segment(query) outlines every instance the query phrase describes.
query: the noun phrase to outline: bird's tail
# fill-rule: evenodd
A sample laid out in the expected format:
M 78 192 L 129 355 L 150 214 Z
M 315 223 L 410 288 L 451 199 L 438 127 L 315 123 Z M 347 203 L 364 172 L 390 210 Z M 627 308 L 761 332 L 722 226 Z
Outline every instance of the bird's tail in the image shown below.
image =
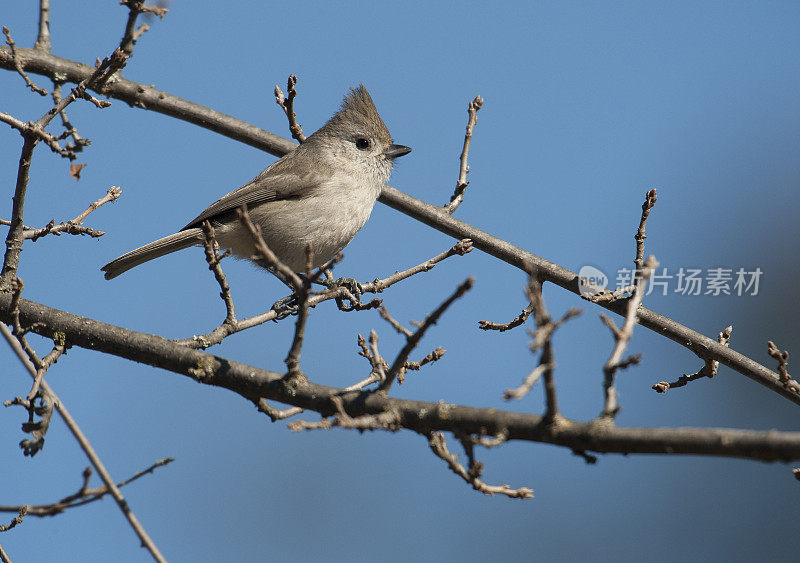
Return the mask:
M 160 239 L 122 255 L 101 268 L 105 273 L 105 279 L 111 279 L 140 264 L 170 253 L 201 243 L 205 239 L 201 228 L 190 228 Z

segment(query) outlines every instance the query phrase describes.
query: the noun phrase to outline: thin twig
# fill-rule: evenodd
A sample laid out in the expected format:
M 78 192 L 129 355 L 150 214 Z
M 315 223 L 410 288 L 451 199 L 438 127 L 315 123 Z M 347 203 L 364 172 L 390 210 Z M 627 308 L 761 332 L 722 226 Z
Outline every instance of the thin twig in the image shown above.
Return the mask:
M 379 430 L 396 431 L 400 429 L 401 416 L 395 411 L 388 411 L 372 415 L 364 415 L 357 417 L 350 417 L 344 409 L 342 398 L 334 395 L 329 399 L 336 412 L 332 418 L 323 419 L 317 422 L 301 421 L 292 422 L 287 425 L 290 430 L 295 431 L 322 429 L 337 427 L 362 431 L 369 430 Z
M 469 184 L 467 180 L 467 175 L 469 171 L 468 158 L 470 145 L 473 131 L 477 121 L 477 113 L 482 106 L 484 100 L 478 94 L 468 105 L 468 119 L 462 151 L 460 158 L 459 177 L 453 194 L 449 203 L 442 207 L 447 214 L 453 214 L 463 200 L 464 194 L 466 189 Z
M 129 12 L 124 34 L 119 46 L 126 54 L 131 55 L 135 44 L 138 38 L 145 32 L 149 30 L 148 24 L 142 24 L 137 30 L 136 22 L 139 15 L 143 13 L 151 13 L 163 19 L 166 14 L 169 10 L 164 7 L 149 6 L 145 4 L 145 0 L 121 0 L 120 4 L 129 7 Z
M 15 507 L 13 512 L 18 512 L 18 516 L 14 517 L 9 524 L 5 525 L 0 525 L 0 532 L 5 532 L 10 530 L 20 524 L 28 512 L 30 508 L 28 505 L 22 505 L 24 506 Z
M 24 136 L 29 135 L 36 138 L 37 142 L 41 140 L 55 153 L 70 160 L 77 158 L 74 147 L 62 147 L 59 143 L 60 138 L 50 133 L 30 122 L 26 123 L 4 112 L 0 112 L 0 122 L 6 123 L 13 128 L 18 130 Z
M 533 312 L 533 303 L 526 306 L 519 315 L 507 323 L 497 323 L 486 320 L 479 321 L 479 328 L 483 330 L 495 330 L 500 332 L 504 332 L 512 329 L 524 324 Z
M 379 293 L 391 286 L 416 274 L 429 271 L 435 267 L 438 263 L 452 256 L 463 256 L 471 252 L 473 247 L 471 239 L 462 239 L 452 247 L 445 251 L 420 264 L 382 279 L 375 279 L 374 281 L 361 284 L 363 292 L 374 293 Z
M 650 211 L 656 203 L 657 199 L 657 190 L 654 188 L 647 192 L 645 200 L 642 206 L 642 213 L 640 219 L 640 224 L 634 237 L 636 241 L 636 256 L 634 260 L 636 267 L 637 273 L 642 273 L 644 266 L 644 242 L 646 238 L 645 231 L 645 227 Z
M 27 399 L 32 402 L 39 393 L 39 389 L 43 378 L 46 372 L 51 366 L 57 362 L 61 355 L 65 354 L 68 346 L 63 334 L 57 336 L 52 350 L 40 361 L 41 365 L 38 369 L 31 389 L 28 394 Z
M 343 389 L 344 392 L 360 390 L 369 385 L 376 382 L 384 381 L 386 370 L 390 369 L 388 364 L 378 351 L 378 336 L 376 330 L 371 330 L 369 340 L 369 348 L 367 342 L 360 333 L 358 334 L 357 341 L 360 350 L 359 355 L 367 359 L 371 366 L 371 371 L 368 377 L 358 382 Z
M 13 335 L 17 340 L 20 346 L 30 361 L 37 370 L 43 369 L 44 365 L 34 350 L 27 341 L 25 334 L 30 330 L 26 327 L 22 327 L 20 320 L 19 302 L 25 286 L 24 281 L 20 278 L 16 278 L 11 285 L 12 296 L 11 309 L 11 314 Z
M 287 93 L 286 97 L 277 84 L 274 91 L 276 102 L 283 110 L 288 120 L 290 133 L 293 138 L 302 144 L 306 139 L 301 127 L 298 123 L 296 114 L 293 105 L 294 99 L 297 95 L 296 85 L 298 80 L 296 75 L 289 75 L 287 82 Z
M 385 306 L 381 306 L 378 310 L 381 317 L 387 321 L 398 333 L 406 337 L 410 337 L 412 335 L 412 331 L 405 327 L 398 321 L 391 316 Z
M 534 384 L 538 381 L 545 370 L 554 370 L 555 364 L 539 363 L 526 377 L 522 384 L 516 388 L 512 389 L 505 389 L 503 397 L 505 400 L 520 399 L 529 393 Z
M 544 379 L 546 410 L 545 419 L 554 423 L 559 415 L 554 375 L 555 360 L 552 349 L 551 338 L 555 328 L 545 304 L 542 291 L 542 285 L 532 268 L 526 292 L 533 309 L 533 313 L 537 328 L 532 335 L 531 350 L 535 353 L 540 347 L 542 351 L 539 362 L 543 366 L 542 375 Z
M 216 238 L 214 229 L 209 220 L 202 222 L 202 227 L 204 234 L 204 247 L 206 260 L 209 268 L 214 274 L 216 280 L 220 287 L 220 295 L 226 307 L 226 318 L 222 323 L 235 326 L 237 322 L 234 303 L 226 276 L 221 267 L 220 260 L 219 245 Z
M 43 96 L 47 96 L 47 90 L 39 87 L 33 82 L 30 79 L 23 69 L 16 50 L 16 45 L 10 34 L 10 30 L 5 26 L 3 26 L 2 31 L 6 38 L 6 43 L 9 45 L 16 70 L 24 80 L 27 86 L 34 92 Z
M 394 362 L 380 385 L 379 390 L 387 392 L 396 378 L 400 377 L 406 372 L 406 363 L 411 352 L 417 346 L 427 330 L 431 326 L 436 323 L 441 316 L 453 302 L 463 296 L 466 292 L 470 290 L 474 282 L 474 277 L 469 277 L 435 310 L 430 314 L 416 331 L 408 338 L 406 343 L 397 356 Z
M 256 405 L 259 411 L 265 414 L 274 422 L 285 419 L 303 412 L 304 409 L 295 406 L 284 409 L 277 409 L 273 407 L 264 398 L 260 398 L 256 401 Z
M 109 202 L 114 201 L 120 197 L 122 192 L 121 188 L 112 186 L 103 197 L 94 202 L 85 210 L 74 219 L 57 224 L 52 220 L 47 226 L 40 228 L 23 227 L 23 239 L 34 242 L 44 236 L 51 234 L 58 236 L 62 233 L 77 235 L 88 235 L 93 238 L 97 238 L 104 235 L 105 231 L 100 231 L 81 225 L 87 216 L 101 206 Z M 0 219 L 0 224 L 5 225 L 11 225 L 10 221 Z
M 659 393 L 665 393 L 668 389 L 672 389 L 682 387 L 693 381 L 706 377 L 712 378 L 717 374 L 719 363 L 717 360 L 706 360 L 702 368 L 698 371 L 692 374 L 684 374 L 675 381 L 671 382 L 663 381 L 653 385 L 652 389 Z M 729 346 L 732 330 L 732 326 L 728 326 L 722 332 L 718 333 L 718 342 L 726 347 Z
M 68 117 L 66 110 L 62 110 L 59 114 L 61 118 L 62 124 L 65 130 L 65 134 L 73 138 L 74 143 L 67 143 L 66 149 L 75 153 L 81 152 L 85 146 L 91 145 L 91 141 L 80 136 L 78 130 L 73 126 Z M 54 81 L 53 89 L 51 94 L 54 104 L 58 104 L 63 98 L 61 91 L 63 83 L 58 81 Z M 80 175 L 80 170 L 87 164 L 72 164 L 75 168 L 71 168 L 71 174 L 77 179 Z
M 772 341 L 768 341 L 768 354 L 773 358 L 779 362 L 778 371 L 781 381 L 785 388 L 796 393 L 800 393 L 800 384 L 792 378 L 787 369 L 788 364 L 789 352 L 785 351 L 781 352 Z
M 445 355 L 446 351 L 443 347 L 438 347 L 428 354 L 420 361 L 407 361 L 405 365 L 406 370 L 418 371 L 426 364 L 435 362 L 441 359 Z
M 658 264 L 654 257 L 650 255 L 644 263 L 641 273 L 637 276 L 635 291 L 628 301 L 628 310 L 622 327 L 612 331 L 615 340 L 615 344 L 612 353 L 603 368 L 604 376 L 604 388 L 605 402 L 600 417 L 605 420 L 613 421 L 620 408 L 617 401 L 618 396 L 614 384 L 614 378 L 617 370 L 622 369 L 638 362 L 638 355 L 624 360 L 622 356 L 632 335 L 634 327 L 637 322 L 637 313 L 643 297 L 646 284 Z M 610 321 L 603 320 L 607 325 Z
M 612 422 L 620 409 L 618 402 L 618 397 L 614 384 L 614 378 L 617 371 L 639 362 L 640 356 L 635 355 L 623 360 L 622 356 L 632 335 L 633 330 L 638 321 L 638 311 L 642 301 L 647 281 L 654 271 L 658 263 L 652 254 L 645 262 L 644 257 L 645 226 L 650 212 L 657 200 L 657 193 L 655 188 L 647 192 L 642 208 L 639 225 L 634 236 L 636 243 L 634 286 L 631 297 L 627 300 L 627 308 L 623 326 L 619 328 L 609 319 L 601 314 L 601 318 L 611 331 L 615 341 L 615 345 L 611 355 L 604 366 L 604 407 L 599 418 Z
M 504 390 L 504 400 L 520 399 L 526 395 L 537 381 L 543 376 L 544 380 L 546 409 L 545 420 L 552 424 L 560 423 L 562 418 L 559 414 L 554 373 L 555 363 L 551 340 L 555 330 L 568 320 L 581 314 L 582 310 L 570 309 L 559 320 L 553 321 L 546 307 L 542 291 L 542 284 L 536 274 L 536 270 L 532 265 L 528 265 L 529 278 L 525 291 L 530 304 L 523 313 L 529 311 L 526 316 L 533 315 L 537 327 L 529 333 L 532 339 L 529 347 L 534 354 L 541 350 L 538 366 L 534 368 L 517 388 Z M 506 327 L 513 328 L 514 320 Z
M 431 450 L 438 457 L 445 461 L 450 469 L 457 475 L 472 486 L 475 490 L 488 495 L 502 494 L 512 498 L 533 498 L 533 491 L 525 486 L 514 490 L 507 485 L 488 485 L 479 479 L 482 472 L 482 464 L 471 459 L 469 471 L 459 463 L 456 456 L 449 452 L 443 432 L 431 432 L 428 436 L 428 442 Z
M 295 288 L 295 293 L 298 304 L 297 317 L 292 343 L 284 363 L 287 367 L 287 377 L 291 378 L 304 377 L 300 368 L 299 361 L 305 335 L 305 330 L 309 313 L 309 307 L 308 303 L 311 287 L 313 256 L 313 248 L 310 242 L 306 247 L 306 261 L 305 274 L 302 279 L 300 285 Z
M 77 492 L 67 496 L 53 503 L 41 505 L 28 505 L 28 515 L 40 517 L 53 516 L 61 513 L 68 509 L 85 505 L 102 499 L 109 491 L 105 485 L 90 489 L 88 484 L 92 471 L 90 466 L 83 471 L 83 483 Z M 121 488 L 134 481 L 148 474 L 152 474 L 157 468 L 165 466 L 174 461 L 174 458 L 163 458 L 145 469 L 138 472 L 129 478 L 118 483 L 116 487 Z M 11 512 L 17 510 L 18 506 L 0 506 L 0 512 Z

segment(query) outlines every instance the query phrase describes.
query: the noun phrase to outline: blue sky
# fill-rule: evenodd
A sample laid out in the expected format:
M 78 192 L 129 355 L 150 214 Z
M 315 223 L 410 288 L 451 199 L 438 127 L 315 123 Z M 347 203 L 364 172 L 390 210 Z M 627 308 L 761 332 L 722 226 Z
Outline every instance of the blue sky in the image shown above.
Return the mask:
M 300 77 L 296 111 L 307 134 L 324 124 L 350 86 L 365 83 L 396 142 L 414 147 L 397 165 L 390 184 L 428 202 L 445 203 L 456 182 L 468 100 L 484 96 L 470 155 L 470 188 L 457 217 L 575 271 L 588 263 L 610 273 L 630 265 L 644 192 L 657 187 L 660 197 L 647 225 L 647 247 L 671 273 L 683 268 L 761 268 L 763 275 L 757 296 L 649 296 L 644 304 L 709 336 L 733 323 L 732 347 L 771 367 L 765 341 L 797 350 L 797 240 L 800 128 L 800 7 L 791 2 L 751 2 L 287 3 L 175 1 L 165 21 L 151 21 L 123 75 L 287 136 L 289 131 L 271 93 L 292 72 Z M 135 512 L 170 560 L 508 560 L 790 558 L 796 549 L 778 527 L 797 514 L 791 466 L 695 457 L 604 456 L 592 467 L 562 448 L 518 442 L 481 454 L 488 482 L 533 487 L 536 497 L 524 502 L 480 496 L 455 477 L 417 435 L 334 431 L 297 434 L 269 421 L 238 396 L 166 372 L 73 347 L 47 376 L 118 480 L 167 455 L 178 461 L 124 490 Z M 74 103 L 69 116 L 92 144 L 79 159 L 88 164 L 79 183 L 66 176 L 66 164 L 44 148 L 36 149 L 25 222 L 37 226 L 75 216 L 114 184 L 123 187 L 123 198 L 91 215 L 86 224 L 109 233 L 101 239 L 49 237 L 25 246 L 20 272 L 28 298 L 103 321 L 176 339 L 211 330 L 225 314 L 200 250 L 187 250 L 105 282 L 98 268 L 125 251 L 178 229 L 216 198 L 252 178 L 275 158 L 204 129 L 115 101 L 108 111 Z M 418 355 L 441 345 L 449 351 L 441 363 L 409 377 L 396 396 L 541 413 L 542 389 L 511 405 L 502 400 L 503 389 L 516 386 L 534 365 L 524 329 L 496 335 L 477 330 L 478 320 L 510 321 L 524 305 L 522 273 L 478 251 L 396 286 L 382 296 L 388 309 L 403 322 L 422 318 L 470 274 L 476 287 L 427 334 Z M 793 405 L 724 367 L 717 378 L 657 396 L 649 386 L 700 369 L 692 353 L 640 327 L 630 346 L 644 361 L 620 377 L 620 425 L 798 429 Z M 0 541 L 18 561 L 99 560 L 138 561 L 147 557 L 110 500 L 47 520 L 27 519 Z M 582 306 L 585 314 L 563 327 L 555 339 L 559 400 L 565 416 L 585 421 L 602 410 L 602 368 L 613 343 L 594 306 L 549 285 L 544 292 L 551 314 Z M 22 410 L 2 409 L 0 413 L 0 503 L 50 502 L 77 490 L 85 460 L 59 420 L 52 425 L 44 452 L 30 460 L 17 451 Z M 367 363 L 356 355 L 356 335 L 377 329 L 383 354 L 392 358 L 403 343 L 376 313 L 342 314 L 328 302 L 312 314 L 301 365 L 314 380 L 328 385 L 348 385 L 369 373 Z M 450 239 L 378 203 L 368 224 L 347 249 L 338 273 L 368 281 L 420 262 L 452 245 Z M 109 54 L 121 37 L 127 11 L 113 2 L 55 3 L 52 9 L 53 54 L 87 63 Z M 228 339 L 214 353 L 279 371 L 292 335 L 290 323 L 264 325 Z M 224 263 L 240 315 L 257 314 L 284 294 L 281 284 L 245 263 Z M 38 118 L 48 107 L 11 72 L 0 73 L 0 108 L 26 121 Z M 0 129 L 0 175 L 7 195 L 0 216 L 8 217 L 21 143 L 15 131 Z M 36 9 L 20 3 L 0 13 L 20 47 L 35 41 Z M 0 348 L 2 399 L 27 393 L 29 382 L 7 349 Z

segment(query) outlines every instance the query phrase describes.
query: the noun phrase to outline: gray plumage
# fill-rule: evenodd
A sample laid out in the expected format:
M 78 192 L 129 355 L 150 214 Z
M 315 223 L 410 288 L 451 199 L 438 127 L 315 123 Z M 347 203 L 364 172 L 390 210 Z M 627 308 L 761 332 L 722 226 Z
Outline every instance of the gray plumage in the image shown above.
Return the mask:
M 236 217 L 236 210 L 246 203 L 252 221 L 261 227 L 264 240 L 282 262 L 297 272 L 305 269 L 305 248 L 310 242 L 314 251 L 314 267 L 324 264 L 345 247 L 366 222 L 382 187 L 389 179 L 394 159 L 411 151 L 408 147 L 392 144 L 391 136 L 365 88 L 361 85 L 346 96 L 339 111 L 321 128 L 295 149 L 271 165 L 245 185 L 225 195 L 201 213 L 180 231 L 127 253 L 102 267 L 106 279 L 111 279 L 132 268 L 153 259 L 203 242 L 202 221 L 210 220 L 215 229 L 218 242 L 238 257 L 252 259 L 254 251 L 251 237 Z

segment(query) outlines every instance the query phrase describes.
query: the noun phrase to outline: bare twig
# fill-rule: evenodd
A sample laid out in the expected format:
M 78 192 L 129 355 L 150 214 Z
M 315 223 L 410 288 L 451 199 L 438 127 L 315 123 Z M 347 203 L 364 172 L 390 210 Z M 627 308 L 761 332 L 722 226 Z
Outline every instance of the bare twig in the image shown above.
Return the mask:
M 436 323 L 441 316 L 452 303 L 464 295 L 472 286 L 475 278 L 469 277 L 435 310 L 428 316 L 422 324 L 407 340 L 406 344 L 401 350 L 388 372 L 385 379 L 380 384 L 379 390 L 387 392 L 396 378 L 402 377 L 406 370 L 406 364 L 411 351 L 416 348 L 422 338 L 429 327 Z
M 601 314 L 601 319 L 610 329 L 615 341 L 615 345 L 611 355 L 604 366 L 604 407 L 599 418 L 613 422 L 620 408 L 618 404 L 618 397 L 614 384 L 615 373 L 620 369 L 624 369 L 639 362 L 641 355 L 634 355 L 626 359 L 622 358 L 634 328 L 638 321 L 639 309 L 642 302 L 647 281 L 654 271 L 658 263 L 652 255 L 645 262 L 644 257 L 645 226 L 650 212 L 657 200 L 657 193 L 655 188 L 647 192 L 642 208 L 639 225 L 634 236 L 636 243 L 634 286 L 631 297 L 627 301 L 627 309 L 623 326 L 619 329 L 609 318 Z
M 4 112 L 0 112 L 0 121 L 9 125 L 13 128 L 18 130 L 24 137 L 29 136 L 34 137 L 37 142 L 41 140 L 55 153 L 67 159 L 72 160 L 77 157 L 74 148 L 62 147 L 59 143 L 60 137 L 55 136 L 31 122 L 26 123 Z
M 25 284 L 21 278 L 17 278 L 12 281 L 11 288 L 12 293 L 11 310 L 11 315 L 13 335 L 17 340 L 20 347 L 37 370 L 44 368 L 41 360 L 27 341 L 25 335 L 30 329 L 22 326 L 20 319 L 19 303 Z
M 381 306 L 378 310 L 379 310 L 380 316 L 384 319 L 400 334 L 406 337 L 410 337 L 412 333 L 409 329 L 405 327 L 398 321 L 391 316 L 385 306 Z
M 663 393 L 670 389 L 682 387 L 693 381 L 705 377 L 712 378 L 717 374 L 719 363 L 717 360 L 706 360 L 702 368 L 698 371 L 692 374 L 684 374 L 674 382 L 669 382 L 663 381 L 653 385 L 652 389 L 659 393 Z M 723 332 L 718 333 L 718 342 L 727 347 L 729 344 L 732 332 L 732 326 L 727 326 Z
M 768 341 L 768 354 L 773 358 L 779 362 L 778 371 L 781 381 L 785 388 L 795 393 L 800 393 L 800 384 L 792 378 L 787 369 L 788 364 L 789 352 L 785 351 L 781 352 L 772 341 Z
M 128 19 L 123 37 L 120 43 L 120 48 L 128 55 L 132 54 L 134 45 L 139 37 L 145 32 L 149 30 L 149 26 L 143 23 L 137 30 L 136 25 L 136 21 L 139 15 L 143 13 L 151 13 L 162 19 L 169 10 L 164 7 L 149 6 L 145 4 L 145 0 L 121 0 L 120 4 L 129 7 Z
M 601 413 L 600 417 L 605 420 L 613 421 L 620 408 L 618 404 L 617 393 L 614 384 L 614 379 L 616 372 L 638 362 L 639 356 L 633 356 L 624 360 L 622 356 L 632 335 L 634 327 L 637 322 L 637 313 L 644 294 L 644 289 L 649 278 L 659 263 L 651 256 L 643 263 L 643 268 L 636 278 L 636 288 L 633 294 L 628 300 L 628 312 L 621 328 L 612 330 L 615 341 L 615 346 L 603 369 L 604 375 L 604 392 L 605 396 L 604 407 Z M 603 321 L 609 326 L 613 326 L 612 322 L 607 318 Z
M 559 415 L 554 377 L 553 373 L 555 362 L 552 349 L 551 336 L 556 327 L 551 318 L 546 308 L 542 292 L 542 285 L 531 268 L 531 273 L 527 290 L 527 295 L 533 307 L 533 313 L 536 323 L 537 329 L 532 335 L 531 351 L 536 352 L 541 346 L 540 364 L 545 366 L 542 373 L 544 379 L 546 406 L 545 420 L 555 422 Z M 570 310 L 565 316 L 562 322 L 574 315 Z
M 221 257 L 219 251 L 219 245 L 216 238 L 214 229 L 209 220 L 202 222 L 202 227 L 204 234 L 204 247 L 206 260 L 209 268 L 214 274 L 215 278 L 221 289 L 220 295 L 226 307 L 226 317 L 223 323 L 235 326 L 237 322 L 234 303 L 226 276 L 223 271 L 220 263 Z
M 5 525 L 0 525 L 0 532 L 5 532 L 12 529 L 22 522 L 23 518 L 25 517 L 28 512 L 30 507 L 28 505 L 24 505 L 19 507 L 15 507 L 14 512 L 18 512 L 18 516 L 14 517 L 9 524 Z
M 40 385 L 47 370 L 58 361 L 59 357 L 65 353 L 68 347 L 68 344 L 62 333 L 55 337 L 53 350 L 40 360 L 41 365 L 37 370 L 32 387 L 28 394 L 27 399 L 32 402 L 39 393 Z
M 429 363 L 435 362 L 442 358 L 445 355 L 446 351 L 443 347 L 437 347 L 437 348 L 424 357 L 421 361 L 407 361 L 405 365 L 405 369 L 415 371 L 419 370 L 423 366 Z
M 82 484 L 78 491 L 53 503 L 40 505 L 28 505 L 28 515 L 42 517 L 58 515 L 68 509 L 88 504 L 99 500 L 109 493 L 108 487 L 104 485 L 92 489 L 88 488 L 89 480 L 92 473 L 91 467 L 87 467 L 82 474 Z M 167 465 L 175 460 L 171 458 L 165 458 L 156 462 L 147 468 L 138 472 L 126 480 L 120 482 L 116 485 L 119 489 L 148 474 L 152 474 L 157 468 Z M 0 512 L 10 512 L 18 510 L 19 506 L 0 506 Z
M 44 236 L 50 234 L 58 236 L 62 233 L 77 235 L 89 235 L 90 237 L 97 238 L 104 235 L 105 231 L 99 231 L 82 225 L 83 220 L 91 213 L 101 206 L 109 202 L 114 201 L 119 198 L 122 192 L 121 188 L 112 186 L 103 197 L 94 202 L 85 210 L 74 219 L 56 224 L 54 219 L 46 226 L 40 229 L 23 226 L 23 239 L 35 241 Z M 10 221 L 0 219 L 0 224 L 5 225 L 11 225 Z
M 469 439 L 476 445 L 479 445 L 488 449 L 500 446 L 508 441 L 508 434 L 506 431 L 502 431 L 493 436 L 483 436 L 469 435 Z
M 529 393 L 534 384 L 538 381 L 545 370 L 553 370 L 555 366 L 553 363 L 539 363 L 526 377 L 522 384 L 516 388 L 512 389 L 505 389 L 503 397 L 505 400 L 520 399 Z
M 81 152 L 85 146 L 91 145 L 91 141 L 80 136 L 78 130 L 73 126 L 68 117 L 66 110 L 62 110 L 59 114 L 61 118 L 62 124 L 65 130 L 65 134 L 73 138 L 74 143 L 67 143 L 66 149 L 75 153 Z M 54 81 L 54 86 L 51 94 L 54 104 L 59 104 L 63 98 L 62 93 L 62 82 Z M 86 164 L 78 164 L 72 163 L 70 174 L 74 177 L 79 180 L 80 172 Z
M 34 83 L 30 79 L 23 69 L 22 65 L 19 60 L 16 49 L 16 45 L 10 34 L 10 30 L 5 26 L 3 26 L 2 31 L 6 38 L 6 43 L 9 45 L 14 63 L 15 68 L 20 75 L 24 80 L 26 84 L 32 91 L 41 95 L 42 96 L 46 96 L 48 92 L 44 89 L 39 87 Z
M 372 282 L 362 284 L 362 291 L 372 293 L 379 293 L 391 286 L 416 274 L 429 271 L 435 267 L 438 263 L 452 256 L 463 256 L 473 250 L 472 241 L 468 239 L 462 239 L 451 248 L 418 265 L 396 273 L 383 279 L 376 279 Z
M 260 398 L 256 401 L 256 405 L 259 411 L 265 414 L 274 422 L 285 419 L 303 412 L 303 409 L 299 407 L 290 407 L 286 409 L 277 409 L 273 407 L 264 398 Z
M 313 249 L 310 242 L 306 247 L 306 260 L 305 275 L 302 277 L 301 284 L 295 288 L 295 293 L 298 304 L 297 317 L 292 343 L 284 363 L 287 367 L 287 377 L 292 378 L 305 377 L 302 373 L 299 363 L 300 356 L 304 340 L 306 326 L 309 313 L 309 307 L 308 302 L 311 289 L 313 254 Z
M 535 330 L 530 332 L 532 340 L 529 346 L 533 354 L 541 350 L 538 366 L 532 370 L 519 387 L 505 390 L 504 395 L 504 400 L 520 399 L 528 393 L 540 377 L 544 377 L 546 408 L 545 419 L 550 423 L 558 423 L 561 419 L 558 410 L 557 398 L 554 375 L 555 363 L 551 340 L 555 330 L 568 320 L 582 313 L 577 309 L 570 309 L 559 320 L 553 321 L 547 310 L 543 296 L 541 283 L 536 275 L 535 268 L 528 266 L 529 279 L 526 289 L 526 295 L 530 304 L 526 311 L 531 310 L 527 315 L 533 314 L 536 325 Z
M 376 382 L 384 381 L 386 372 L 389 368 L 388 364 L 378 351 L 378 336 L 375 330 L 371 330 L 369 340 L 369 348 L 367 342 L 360 333 L 358 336 L 357 342 L 360 349 L 359 355 L 367 359 L 371 366 L 371 371 L 368 377 L 358 382 L 343 389 L 346 392 L 360 390 L 369 385 Z
M 452 471 L 472 486 L 475 490 L 488 495 L 502 494 L 512 498 L 533 498 L 533 492 L 530 488 L 523 487 L 514 490 L 507 485 L 488 485 L 479 479 L 482 473 L 482 464 L 471 459 L 469 471 L 459 463 L 456 456 L 449 452 L 443 432 L 431 432 L 428 436 L 429 446 L 435 455 L 445 461 Z
M 297 431 L 319 429 L 329 429 L 333 427 L 337 427 L 362 431 L 369 430 L 382 430 L 395 431 L 400 429 L 399 424 L 401 420 L 399 413 L 395 411 L 388 411 L 372 415 L 365 415 L 357 417 L 351 417 L 345 412 L 342 399 L 334 394 L 330 400 L 337 412 L 332 418 L 324 419 L 318 422 L 300 421 L 292 422 L 287 425 L 290 430 Z
M 525 323 L 533 311 L 533 304 L 529 304 L 519 315 L 507 323 L 497 323 L 486 320 L 479 321 L 479 327 L 483 330 L 495 330 L 501 332 L 507 331 L 517 327 Z
M 654 188 L 647 192 L 645 200 L 642 206 L 642 213 L 640 219 L 640 224 L 634 237 L 636 241 L 636 256 L 634 262 L 636 266 L 637 275 L 643 273 L 644 265 L 644 240 L 646 239 L 645 230 L 646 222 L 648 218 L 650 211 L 654 206 L 657 200 L 657 190 Z
M 462 151 L 460 159 L 459 177 L 453 194 L 449 203 L 442 207 L 447 214 L 453 214 L 463 200 L 464 194 L 466 189 L 469 184 L 467 180 L 467 175 L 469 171 L 468 158 L 470 145 L 473 131 L 477 121 L 477 113 L 482 106 L 484 100 L 480 96 L 476 96 L 468 105 L 468 119 Z
M 306 140 L 306 136 L 304 135 L 301 127 L 297 122 L 297 118 L 293 105 L 294 99 L 297 95 L 296 85 L 298 80 L 296 75 L 289 75 L 287 82 L 287 93 L 286 97 L 277 84 L 274 91 L 276 102 L 283 110 L 288 120 L 291 136 L 301 144 Z

